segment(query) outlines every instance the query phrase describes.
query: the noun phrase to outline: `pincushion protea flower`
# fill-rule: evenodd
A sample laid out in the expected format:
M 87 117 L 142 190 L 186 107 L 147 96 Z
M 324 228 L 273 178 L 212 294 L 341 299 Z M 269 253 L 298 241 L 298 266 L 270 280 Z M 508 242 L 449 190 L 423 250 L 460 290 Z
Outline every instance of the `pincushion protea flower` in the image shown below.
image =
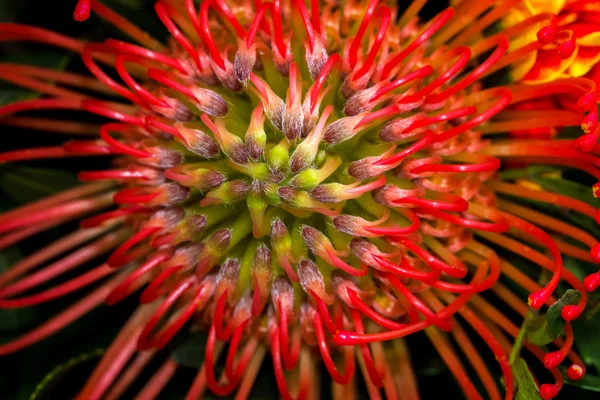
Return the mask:
M 529 52 L 517 62 L 512 65 L 510 75 L 514 80 L 529 83 L 542 83 L 572 77 L 585 77 L 600 83 L 600 71 L 597 66 L 600 56 L 600 42 L 599 37 L 600 27 L 597 16 L 599 3 L 594 0 L 552 0 L 546 1 L 524 0 L 514 2 L 515 6 L 509 10 L 503 20 L 504 26 L 512 26 L 528 19 L 532 20 L 535 15 L 540 25 L 527 31 L 511 43 L 508 51 L 529 46 Z M 513 108 L 523 110 L 535 110 L 541 112 L 555 112 L 574 104 L 574 99 L 569 96 L 565 97 L 550 95 L 519 104 Z M 513 136 L 524 136 L 532 138 L 549 138 L 556 135 L 560 129 L 550 128 L 528 128 L 513 132 Z M 592 110 L 592 114 L 597 114 L 597 110 Z M 593 115 L 593 119 L 597 120 L 597 115 Z
M 40 42 L 77 52 L 95 79 L 73 73 L 8 64 L 0 65 L 2 79 L 45 93 L 46 97 L 0 106 L 2 124 L 69 133 L 95 132 L 90 123 L 16 115 L 41 110 L 82 111 L 106 118 L 95 140 L 72 140 L 59 147 L 37 147 L 0 153 L 1 163 L 69 157 L 113 157 L 112 169 L 80 172 L 83 185 L 0 214 L 1 248 L 5 248 L 66 221 L 81 220 L 81 228 L 30 254 L 0 276 L 0 308 L 26 307 L 52 300 L 93 284 L 96 288 L 61 313 L 13 341 L 0 345 L 0 355 L 15 352 L 52 334 L 103 302 L 113 305 L 141 289 L 141 305 L 112 344 L 80 393 L 80 399 L 115 398 L 123 394 L 153 357 L 177 334 L 198 330 L 208 332 L 204 363 L 186 397 L 199 398 L 207 389 L 218 395 L 247 397 L 264 358 L 270 353 L 277 385 L 283 398 L 317 398 L 319 391 L 318 369 L 321 362 L 331 377 L 334 398 L 352 397 L 359 369 L 370 397 L 419 398 L 404 337 L 423 330 L 468 398 L 480 398 L 478 379 L 490 398 L 513 398 L 515 382 L 508 356 L 520 328 L 500 310 L 510 309 L 523 318 L 531 311 L 517 290 L 529 290 L 528 306 L 537 311 L 556 302 L 555 291 L 562 280 L 580 293 L 572 303 L 560 307 L 565 338 L 553 338 L 552 351 L 527 342 L 524 346 L 548 368 L 556 381 L 539 387 L 542 398 L 556 397 L 564 382 L 558 365 L 566 363 L 570 379 L 581 379 L 586 369 L 573 346 L 572 321 L 583 313 L 589 292 L 600 284 L 598 271 L 581 281 L 563 266 L 562 255 L 585 261 L 600 262 L 600 249 L 595 238 L 583 229 L 535 210 L 530 201 L 553 205 L 597 219 L 596 209 L 579 199 L 545 190 L 517 173 L 496 174 L 504 159 L 582 170 L 599 180 L 595 82 L 584 78 L 560 79 L 537 85 L 484 86 L 483 78 L 517 62 L 538 48 L 528 45 L 507 53 L 509 43 L 543 20 L 552 28 L 552 17 L 535 15 L 506 30 L 484 37 L 484 30 L 497 22 L 515 2 L 498 5 L 466 0 L 423 23 L 416 16 L 427 1 L 414 1 L 402 15 L 389 2 L 323 1 L 244 2 L 175 0 L 156 2 L 155 12 L 172 36 L 166 46 L 96 0 L 78 2 L 75 17 L 84 21 L 91 10 L 123 31 L 136 43 L 109 39 L 102 43 L 89 43 L 30 26 L 0 23 L 2 39 Z M 590 130 L 575 146 L 573 140 L 512 140 L 504 134 L 525 126 L 546 128 L 583 124 Z M 505 108 L 550 94 L 575 97 L 575 106 L 549 114 Z M 177 370 L 177 361 L 169 357 L 140 393 L 141 398 L 155 398 Z M 500 388 L 463 326 L 471 326 L 497 360 L 505 383 Z M 517 255 L 550 272 L 548 281 L 537 281 L 512 264 Z M 88 261 L 107 254 L 106 262 L 73 278 L 60 280 Z M 453 338 L 477 375 L 470 377 Z M 497 297 L 493 301 L 479 294 L 488 290 Z M 215 365 L 220 357 L 226 365 L 220 372 Z M 471 26 L 463 22 L 484 12 Z M 34 292 L 47 281 L 55 286 Z

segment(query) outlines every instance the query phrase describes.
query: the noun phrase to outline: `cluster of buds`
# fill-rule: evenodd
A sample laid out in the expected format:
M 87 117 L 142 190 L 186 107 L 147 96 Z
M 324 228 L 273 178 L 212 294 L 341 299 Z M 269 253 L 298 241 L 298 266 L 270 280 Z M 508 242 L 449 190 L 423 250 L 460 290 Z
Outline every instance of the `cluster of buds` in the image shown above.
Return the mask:
M 426 2 L 414 1 L 403 14 L 386 2 L 296 0 L 265 2 L 203 0 L 198 8 L 193 0 L 157 1 L 154 10 L 172 37 L 166 46 L 96 0 L 79 0 L 75 19 L 85 20 L 92 11 L 116 26 L 138 44 L 109 39 L 102 43 L 88 43 L 32 27 L 0 23 L 0 34 L 15 40 L 42 42 L 78 52 L 96 81 L 72 73 L 0 64 L 0 77 L 49 95 L 0 107 L 0 122 L 33 129 L 41 124 L 36 118 L 13 116 L 19 112 L 43 109 L 87 112 L 110 120 L 98 129 L 98 139 L 69 141 L 65 145 L 0 152 L 0 163 L 77 156 L 114 156 L 115 169 L 81 172 L 83 185 L 0 215 L 0 243 L 5 247 L 65 221 L 84 218 L 81 229 L 28 256 L 0 277 L 0 308 L 39 304 L 97 283 L 94 291 L 44 325 L 0 347 L 0 354 L 7 354 L 46 337 L 103 301 L 113 305 L 141 289 L 140 305 L 81 391 L 80 398 L 119 397 L 158 349 L 164 349 L 174 336 L 190 329 L 208 332 L 204 363 L 187 396 L 198 399 L 206 388 L 218 395 L 247 397 L 266 352 L 270 350 L 277 386 L 284 399 L 316 397 L 317 353 L 332 379 L 336 398 L 341 398 L 355 378 L 357 360 L 371 398 L 378 398 L 382 389 L 390 398 L 405 390 L 410 398 L 418 397 L 403 337 L 423 330 L 445 360 L 467 398 L 481 397 L 448 336 L 459 344 L 491 399 L 501 392 L 461 325 L 467 324 L 483 339 L 500 365 L 507 400 L 516 390 L 508 354 L 520 328 L 479 293 L 490 290 L 523 318 L 529 312 L 526 302 L 499 280 L 506 278 L 530 292 L 528 305 L 537 311 L 556 302 L 554 294 L 562 280 L 582 294 L 578 302 L 561 308 L 566 338 L 555 338 L 552 352 L 531 344 L 525 346 L 554 376 L 555 382 L 541 385 L 540 392 L 546 400 L 557 395 L 564 381 L 559 366 L 568 358 L 570 379 L 582 378 L 586 367 L 573 349 L 572 321 L 583 313 L 589 292 L 600 284 L 600 272 L 589 275 L 583 283 L 563 265 L 562 254 L 588 261 L 600 261 L 597 239 L 578 228 L 513 201 L 517 199 L 537 200 L 596 217 L 596 210 L 582 201 L 524 185 L 516 178 L 497 176 L 502 160 L 523 160 L 576 168 L 598 178 L 596 84 L 587 78 L 558 79 L 539 84 L 483 87 L 482 79 L 550 45 L 562 59 L 574 56 L 574 36 L 565 37 L 557 16 L 535 15 L 504 31 L 482 37 L 516 1 L 489 6 L 466 0 L 423 23 L 417 15 Z M 500 140 L 501 136 L 533 123 L 537 129 L 583 124 L 587 134 L 576 140 Z M 577 105 L 549 116 L 518 107 L 547 95 L 575 96 Z M 22 294 L 105 253 L 107 262 L 54 288 L 32 295 Z M 514 266 L 505 254 L 520 256 L 550 272 L 551 278 L 541 285 Z M 168 358 L 143 395 L 156 396 L 174 372 L 176 361 Z M 508 51 L 523 32 L 542 22 L 550 22 L 538 32 L 538 41 Z M 92 99 L 88 92 L 106 93 L 107 87 L 119 96 L 119 101 Z M 223 341 L 228 343 L 221 376 L 215 372 Z M 75 91 L 41 82 L 48 78 L 83 90 Z M 45 129 L 67 129 L 67 122 L 59 121 Z M 84 121 L 71 130 L 94 131 Z M 567 243 L 560 234 L 581 244 L 585 249 Z M 464 19 L 479 21 L 465 27 Z M 391 367 L 401 359 L 402 368 Z

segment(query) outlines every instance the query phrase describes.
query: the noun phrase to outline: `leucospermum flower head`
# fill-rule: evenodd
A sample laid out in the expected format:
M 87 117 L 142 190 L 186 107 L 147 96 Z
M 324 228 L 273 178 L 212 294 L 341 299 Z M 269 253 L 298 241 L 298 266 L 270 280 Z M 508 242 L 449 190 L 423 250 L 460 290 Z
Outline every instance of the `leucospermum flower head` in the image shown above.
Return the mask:
M 333 398 L 344 398 L 361 376 L 370 397 L 419 398 L 404 337 L 424 331 L 467 397 L 513 398 L 515 391 L 513 344 L 530 352 L 550 371 L 554 381 L 539 386 L 542 398 L 555 398 L 563 384 L 562 364 L 573 381 L 585 375 L 585 365 L 574 351 L 572 322 L 584 312 L 588 293 L 600 285 L 600 273 L 593 271 L 582 281 L 563 265 L 563 256 L 591 263 L 600 262 L 598 241 L 581 226 L 563 221 L 552 212 L 557 207 L 597 220 L 596 209 L 583 200 L 556 191 L 547 178 L 571 169 L 598 179 L 596 83 L 588 78 L 560 78 L 537 84 L 489 85 L 493 74 L 513 66 L 548 43 L 545 36 L 555 17 L 538 13 L 498 33 L 486 34 L 518 1 L 498 3 L 465 0 L 424 22 L 417 16 L 426 1 L 414 1 L 402 14 L 390 1 L 291 1 L 163 0 L 155 3 L 155 11 L 171 38 L 162 44 L 97 0 L 80 0 L 74 18 L 85 21 L 91 11 L 121 29 L 132 41 L 109 39 L 101 43 L 86 42 L 34 27 L 7 23 L 0 24 L 3 40 L 35 41 L 79 53 L 90 76 L 29 66 L 0 64 L 1 79 L 42 92 L 45 96 L 0 107 L 0 123 L 33 129 L 97 133 L 93 140 L 71 140 L 56 147 L 34 147 L 0 153 L 0 163 L 71 157 L 112 157 L 112 168 L 80 172 L 82 185 L 0 214 L 0 243 L 4 249 L 63 222 L 79 220 L 82 227 L 25 257 L 0 276 L 0 308 L 33 306 L 94 285 L 95 289 L 41 326 L 0 347 L 0 355 L 15 352 L 52 334 L 105 301 L 110 306 L 133 294 L 142 304 L 107 351 L 78 396 L 83 399 L 114 398 L 123 394 L 158 348 L 166 351 L 174 336 L 197 330 L 207 333 L 204 363 L 187 394 L 193 400 L 206 392 L 247 398 L 263 359 L 271 359 L 275 381 L 282 398 L 317 398 L 320 383 L 332 385 Z M 551 306 L 559 333 L 523 343 L 518 319 Z M 508 134 L 518 129 L 583 125 L 587 127 L 586 139 L 515 140 Z M 144 389 L 144 399 L 157 396 L 176 370 L 178 361 L 169 357 Z M 550 94 L 573 102 L 550 114 L 517 106 Z M 491 369 L 474 345 L 467 326 L 486 343 L 499 366 Z M 72 113 L 74 121 L 39 119 L 38 109 Z M 509 50 L 529 30 L 540 32 L 538 41 Z M 73 271 L 96 257 L 105 257 L 105 262 L 72 278 Z M 547 272 L 539 278 L 519 269 L 516 258 Z M 105 123 L 98 128 L 77 119 L 81 112 L 101 117 Z M 528 162 L 528 168 L 499 171 L 503 160 Z M 35 290 L 47 281 L 55 284 L 51 289 Z M 493 374 L 502 374 L 503 386 L 497 385 Z

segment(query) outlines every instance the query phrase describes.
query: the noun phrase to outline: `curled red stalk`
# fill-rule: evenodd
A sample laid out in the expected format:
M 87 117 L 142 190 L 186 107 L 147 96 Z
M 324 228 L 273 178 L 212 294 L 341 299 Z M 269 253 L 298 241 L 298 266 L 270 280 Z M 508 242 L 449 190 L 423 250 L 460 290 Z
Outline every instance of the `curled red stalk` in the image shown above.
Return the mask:
M 385 37 L 390 23 L 391 15 L 391 10 L 387 7 L 383 6 L 381 9 L 381 19 L 377 35 L 362 66 L 352 76 L 352 80 L 355 81 L 361 78 L 367 74 L 371 69 Z
M 100 225 L 108 221 L 118 218 L 126 216 L 145 213 L 149 213 L 154 210 L 150 208 L 137 206 L 132 206 L 134 207 L 123 208 L 107 212 L 90 217 L 85 219 L 80 222 L 80 226 L 85 229 L 95 227 Z
M 424 42 L 432 36 L 440 29 L 451 19 L 455 12 L 451 7 L 436 16 L 435 20 L 414 40 L 398 54 L 391 58 L 384 66 L 381 73 L 381 80 L 387 79 L 394 68 Z
M 351 303 L 353 307 L 354 307 L 361 312 L 367 317 L 379 325 L 387 329 L 399 329 L 407 326 L 407 324 L 399 323 L 391 320 L 385 317 L 378 313 L 365 303 L 364 303 L 353 289 L 347 287 L 347 293 Z
M 294 369 L 299 360 L 301 344 L 301 337 L 299 331 L 295 331 L 292 336 L 292 340 L 291 349 L 288 343 L 289 341 L 289 335 L 288 316 L 286 310 L 282 308 L 281 301 L 278 304 L 280 323 L 280 336 L 284 369 L 289 370 Z
M 303 0 L 294 0 L 294 3 L 298 9 L 300 13 L 301 18 L 307 34 L 308 38 L 309 51 L 312 53 L 314 48 L 315 36 L 315 32 L 307 10 Z
M 216 321 L 214 319 L 210 329 L 206 345 L 205 358 L 204 366 L 206 371 L 206 379 L 209 389 L 218 396 L 225 396 L 231 393 L 237 387 L 239 380 L 234 380 L 222 385 L 219 384 L 215 378 L 214 363 L 214 356 L 216 341 L 217 338 L 215 325 Z
M 118 141 L 111 136 L 109 132 L 114 131 L 121 133 L 126 133 L 131 131 L 132 127 L 126 124 L 114 123 L 109 123 L 101 126 L 100 131 L 100 136 L 109 146 L 112 150 L 118 152 L 122 154 L 126 154 L 138 158 L 150 157 L 153 155 L 145 151 L 139 150 L 132 147 L 124 144 Z
M 153 346 L 154 342 L 150 336 L 159 322 L 176 301 L 193 285 L 195 276 L 181 282 L 170 291 L 168 295 L 148 321 L 141 333 L 138 339 L 137 346 L 139 350 L 145 350 L 149 349 Z
M 118 192 L 114 195 L 113 199 L 116 204 L 127 204 L 148 203 L 155 199 L 161 194 L 161 190 L 159 189 L 155 191 L 148 191 L 147 189 L 140 187 L 134 187 L 132 188 L 124 189 Z
M 97 100 L 84 100 L 82 103 L 82 108 L 89 112 L 132 125 L 142 127 L 145 125 L 143 119 L 132 115 L 126 114 L 115 109 L 115 106 L 109 103 Z
M 464 278 L 467 272 L 465 266 L 461 264 L 456 266 L 452 266 L 438 259 L 409 239 L 402 237 L 388 239 L 393 243 L 397 243 L 404 246 L 424 261 L 430 268 L 438 270 L 459 279 Z
M 170 266 L 162 271 L 155 277 L 141 294 L 140 297 L 140 303 L 145 304 L 149 303 L 155 300 L 161 296 L 164 292 L 164 288 L 162 288 L 163 283 L 172 275 L 176 273 L 184 267 L 181 265 L 177 265 L 175 266 Z
M 358 60 L 358 50 L 361 44 L 371 19 L 380 0 L 370 0 L 360 25 L 356 35 L 353 40 L 350 46 L 349 51 L 348 59 L 351 69 L 355 68 Z
M 370 350 L 367 343 L 365 343 L 360 345 L 361 352 L 365 366 L 367 370 L 368 375 L 372 383 L 375 387 L 379 388 L 383 387 L 382 375 L 383 377 L 384 373 L 378 371 L 374 361 Z M 364 329 L 360 315 L 356 310 L 351 310 L 351 314 L 357 333 L 364 334 Z
M 280 336 L 279 329 L 275 323 L 274 326 L 269 329 L 269 334 L 271 341 L 272 349 L 272 358 L 276 381 L 280 394 L 284 400 L 293 400 L 286 383 L 284 372 L 282 366 Z M 309 382 L 304 376 L 305 369 L 301 364 L 300 371 L 300 390 L 295 400 L 302 400 L 306 398 L 308 393 L 308 388 Z
M 172 252 L 162 251 L 151 255 L 148 259 L 125 278 L 105 299 L 105 303 L 109 305 L 113 305 L 119 302 L 129 295 L 132 291 L 136 289 L 134 283 L 140 279 L 143 275 L 157 267 L 164 262 L 170 259 Z
M 138 58 L 125 54 L 121 54 L 116 57 L 115 66 L 118 73 L 125 83 L 140 97 L 150 104 L 161 107 L 168 107 L 168 104 L 151 93 L 135 81 L 129 73 L 126 68 L 124 64 L 126 62 L 133 62 Z
M 153 234 L 161 230 L 163 227 L 151 227 L 142 229 L 136 233 L 114 251 L 109 257 L 106 263 L 112 267 L 117 267 L 122 266 L 132 261 L 131 254 L 128 254 L 128 251 L 141 242 Z
M 107 39 L 104 43 L 105 46 L 119 53 L 123 53 L 135 55 L 155 62 L 161 65 L 166 65 L 176 69 L 183 74 L 187 76 L 187 71 L 183 66 L 180 61 L 164 54 L 159 53 L 140 46 L 112 39 Z
M 348 384 L 354 375 L 355 367 L 355 359 L 353 354 L 354 350 L 351 346 L 348 346 L 343 349 L 344 353 L 344 371 L 341 375 L 331 357 L 326 341 L 321 319 L 320 313 L 315 313 L 313 320 L 313 323 L 321 357 L 330 375 L 335 382 L 342 385 Z
M 464 78 L 459 82 L 438 94 L 429 95 L 426 99 L 426 103 L 431 104 L 436 104 L 445 100 L 477 81 L 501 59 L 505 54 L 508 48 L 509 44 L 508 38 L 505 36 L 499 36 L 497 40 L 498 42 L 495 49 L 485 61 L 480 64 Z
M 187 53 L 196 65 L 199 71 L 202 71 L 203 69 L 198 52 L 177 27 L 173 21 L 170 14 L 173 12 L 172 8 L 159 1 L 155 3 L 155 11 L 163 24 L 169 32 Z
M 337 53 L 330 56 L 325 64 L 322 69 L 314 83 L 310 93 L 310 110 L 312 114 L 312 112 L 317 103 L 318 98 L 322 88 L 325 81 L 329 75 L 334 64 L 341 62 L 341 57 Z

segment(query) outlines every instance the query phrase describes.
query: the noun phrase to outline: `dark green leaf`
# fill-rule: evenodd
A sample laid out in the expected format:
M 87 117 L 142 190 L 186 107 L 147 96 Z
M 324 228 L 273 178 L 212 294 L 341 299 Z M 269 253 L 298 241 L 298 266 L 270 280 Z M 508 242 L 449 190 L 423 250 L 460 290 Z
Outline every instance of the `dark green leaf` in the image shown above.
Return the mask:
M 180 343 L 176 346 L 172 353 L 172 357 L 180 364 L 196 369 L 199 369 L 202 365 L 204 360 L 207 337 L 206 333 L 195 333 L 189 336 L 188 336 Z
M 6 55 L 0 57 L 0 61 L 8 63 L 24 64 L 44 67 L 61 70 L 65 68 L 70 58 L 68 54 L 60 52 L 43 51 L 33 53 L 17 52 L 6 52 Z M 19 101 L 38 98 L 39 94 L 30 90 L 10 84 L 0 80 L 0 105 L 3 105 Z
M 71 172 L 62 170 L 55 170 L 43 168 L 35 168 L 23 166 L 8 165 L 0 167 L 0 190 L 19 203 L 23 203 L 37 199 L 63 190 L 76 184 L 77 180 L 75 174 Z
M 599 373 L 600 371 L 600 314 L 596 314 L 592 319 L 586 321 L 582 319 L 576 320 L 573 324 L 576 340 L 575 344 L 584 362 L 588 365 L 593 365 Z
M 31 309 L 25 308 L 20 308 L 18 309 L 11 309 L 1 310 L 0 317 L 0 333 L 17 331 L 20 328 L 33 322 L 35 316 Z M 2 273 L 8 269 L 21 258 L 21 253 L 18 248 L 14 247 L 3 250 L 0 254 L 0 273 Z
M 560 335 L 564 326 L 564 321 L 560 315 L 562 308 L 566 305 L 577 305 L 582 295 L 577 290 L 569 289 L 560 299 L 549 308 L 547 314 L 532 318 L 528 321 L 527 330 L 527 338 L 528 342 L 541 346 L 545 345 L 557 339 Z
M 98 359 L 105 351 L 101 349 L 97 349 L 92 352 L 80 355 L 56 367 L 48 374 L 44 378 L 37 386 L 35 390 L 31 395 L 30 400 L 39 400 L 56 398 L 54 392 L 57 391 L 57 387 L 69 384 L 68 380 L 68 376 L 75 368 L 80 368 L 82 364 Z
M 517 384 L 517 389 L 515 399 L 518 400 L 541 400 L 541 396 L 539 395 L 539 391 L 536 385 L 532 375 L 527 366 L 526 362 L 521 358 L 519 358 L 514 365 L 513 368 L 514 373 Z
M 565 379 L 565 383 L 574 386 L 582 388 L 591 391 L 600 392 L 600 377 L 588 374 L 587 373 L 584 377 L 579 380 L 575 381 L 569 379 Z

